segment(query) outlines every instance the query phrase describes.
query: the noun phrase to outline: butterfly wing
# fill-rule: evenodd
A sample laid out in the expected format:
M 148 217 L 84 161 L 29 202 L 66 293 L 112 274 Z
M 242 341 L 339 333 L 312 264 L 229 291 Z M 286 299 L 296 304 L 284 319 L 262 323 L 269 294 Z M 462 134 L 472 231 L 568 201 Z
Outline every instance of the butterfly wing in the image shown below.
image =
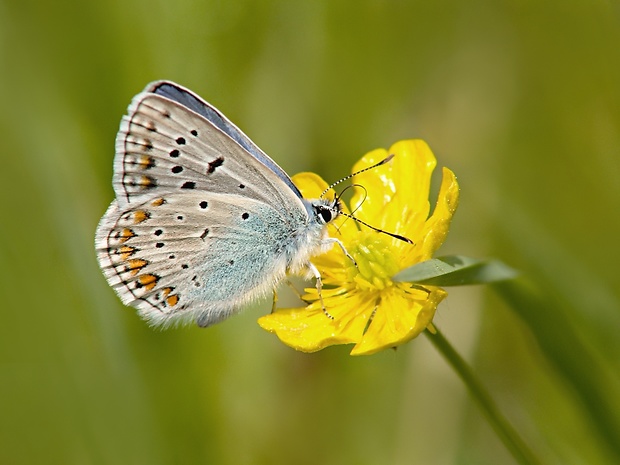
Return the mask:
M 242 147 L 280 178 L 300 199 L 302 195 L 285 171 L 257 146 L 238 128 L 220 112 L 214 107 L 189 90 L 175 83 L 168 81 L 157 81 L 150 84 L 145 88 L 144 92 L 153 93 L 166 97 L 201 115 L 234 140 Z
M 222 320 L 251 300 L 268 292 L 283 277 L 290 259 L 297 247 L 293 238 L 308 223 L 308 213 L 299 192 L 287 175 L 240 131 L 212 107 L 187 90 L 168 82 L 161 82 L 148 85 L 147 90 L 134 98 L 117 136 L 113 183 L 116 197 L 97 228 L 96 245 L 99 262 L 109 283 L 117 292 L 124 303 L 137 307 L 142 316 L 154 324 L 166 325 L 196 319 L 202 327 Z
M 249 197 L 272 201 L 282 204 L 284 208 L 303 208 L 300 192 L 285 173 L 238 129 L 215 109 L 185 89 L 168 82 L 160 82 L 147 86 L 147 91 L 137 95 L 130 105 L 127 116 L 123 117 L 116 142 L 113 184 L 119 205 L 134 202 L 142 202 L 150 197 L 165 192 L 200 190 L 235 193 Z M 151 92 L 151 88 L 175 89 L 176 100 Z M 202 115 L 191 108 L 202 106 Z M 189 102 L 193 107 L 185 106 Z
M 235 195 L 202 192 L 190 195 L 179 193 L 151 200 L 125 211 L 119 210 L 118 202 L 113 202 L 104 216 L 98 229 L 96 241 L 100 265 L 110 285 L 117 291 L 123 303 L 136 307 L 143 317 L 155 325 L 160 325 L 197 320 L 204 326 L 220 321 L 238 310 L 250 301 L 269 292 L 284 276 L 287 266 L 286 250 L 296 221 L 303 222 L 302 216 L 292 221 L 264 202 Z

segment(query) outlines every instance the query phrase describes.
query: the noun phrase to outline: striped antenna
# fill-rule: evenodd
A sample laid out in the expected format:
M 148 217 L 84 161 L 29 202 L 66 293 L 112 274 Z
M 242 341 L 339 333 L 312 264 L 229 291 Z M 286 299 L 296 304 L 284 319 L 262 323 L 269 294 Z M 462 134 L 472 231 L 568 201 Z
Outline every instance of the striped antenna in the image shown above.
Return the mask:
M 380 233 L 382 233 L 392 237 L 410 244 L 415 244 L 413 241 L 404 236 L 393 233 L 388 232 L 379 228 L 377 228 L 367 223 L 352 215 L 350 215 L 339 210 L 337 213 L 344 216 L 349 218 L 359 223 L 364 225 L 369 228 Z
M 328 187 L 320 196 L 322 199 L 326 193 L 334 187 L 339 184 L 357 175 L 380 166 L 390 161 L 394 156 L 394 154 L 392 154 L 387 157 L 381 161 L 373 165 L 351 174 L 335 182 Z

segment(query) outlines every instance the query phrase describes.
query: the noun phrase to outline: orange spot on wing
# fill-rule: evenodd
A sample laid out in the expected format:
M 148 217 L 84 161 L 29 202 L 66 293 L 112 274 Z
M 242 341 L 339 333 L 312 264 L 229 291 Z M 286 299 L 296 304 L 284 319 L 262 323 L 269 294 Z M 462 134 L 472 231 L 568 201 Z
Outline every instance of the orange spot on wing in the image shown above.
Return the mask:
M 139 277 L 138 280 L 142 287 L 149 291 L 153 289 L 159 279 L 156 275 L 148 274 Z
M 134 213 L 134 224 L 138 224 L 146 220 L 150 217 L 149 213 L 143 210 L 139 210 L 135 212 Z
M 178 295 L 174 294 L 175 295 L 169 295 L 171 296 L 167 297 L 166 302 L 169 306 L 174 306 L 178 303 L 179 299 Z
M 147 265 L 149 263 L 145 260 L 141 259 L 133 259 L 128 261 L 128 265 L 126 266 L 125 271 L 129 271 L 133 274 L 131 275 L 136 275 L 139 271 L 141 269 Z
M 144 188 L 147 188 L 154 187 L 155 183 L 154 183 L 153 179 L 147 176 L 142 176 L 141 180 L 140 181 L 140 186 Z
M 141 169 L 147 169 L 153 167 L 154 165 L 154 160 L 151 156 L 143 155 L 139 158 L 138 163 Z
M 160 199 L 153 200 L 151 204 L 155 207 L 160 206 L 165 203 L 165 200 L 162 198 L 158 198 Z
M 119 238 L 120 236 L 120 242 L 123 243 L 135 236 L 135 234 L 131 229 L 127 228 L 126 228 L 120 233 Z
M 172 292 L 173 288 L 171 287 L 167 287 L 162 290 L 163 295 L 164 299 L 166 297 Z
M 128 246 L 124 246 L 120 248 L 118 252 L 121 254 L 121 259 L 123 260 L 127 260 L 130 256 L 136 252 L 136 248 Z

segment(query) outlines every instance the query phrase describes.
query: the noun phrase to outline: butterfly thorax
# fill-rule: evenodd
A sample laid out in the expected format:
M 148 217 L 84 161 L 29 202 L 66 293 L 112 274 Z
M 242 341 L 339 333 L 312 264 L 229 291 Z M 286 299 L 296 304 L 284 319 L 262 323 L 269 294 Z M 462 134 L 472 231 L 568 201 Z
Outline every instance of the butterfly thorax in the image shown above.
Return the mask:
M 310 258 L 323 253 L 330 249 L 333 245 L 333 241 L 328 241 L 329 236 L 326 225 L 335 219 L 340 213 L 340 205 L 338 200 L 314 199 L 302 199 L 308 215 L 307 222 L 298 228 L 294 235 L 295 239 L 287 249 L 286 254 L 289 258 L 287 269 L 291 273 L 307 272 L 307 265 Z

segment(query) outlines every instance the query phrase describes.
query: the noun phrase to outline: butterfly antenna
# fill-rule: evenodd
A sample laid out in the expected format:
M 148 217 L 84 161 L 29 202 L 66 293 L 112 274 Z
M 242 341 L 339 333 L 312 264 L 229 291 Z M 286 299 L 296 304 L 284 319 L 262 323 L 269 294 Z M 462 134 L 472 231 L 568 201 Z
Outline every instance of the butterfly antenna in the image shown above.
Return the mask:
M 351 215 L 354 215 L 355 213 L 361 206 L 366 200 L 368 195 L 367 190 L 363 185 L 359 184 L 352 184 L 348 186 L 347 186 L 342 190 L 340 194 L 335 193 L 335 198 L 337 199 L 341 199 L 345 192 L 349 189 L 351 189 L 357 187 L 363 190 L 364 195 L 359 204 L 351 213 Z
M 394 156 L 394 154 L 392 154 L 387 157 L 381 161 L 373 165 L 351 174 L 335 182 L 329 186 L 323 192 L 320 196 L 321 199 L 328 191 L 332 189 L 337 185 L 355 176 L 382 165 L 390 161 Z
M 334 201 L 336 205 L 340 204 L 340 200 L 345 192 L 350 188 L 357 187 L 361 188 L 364 192 L 364 197 L 351 213 L 350 215 L 353 216 L 355 213 L 361 206 L 367 198 L 367 192 L 366 188 L 362 185 L 358 184 L 353 184 L 344 188 L 339 195 L 336 191 Z M 337 230 L 340 231 L 340 227 L 338 227 Z M 344 225 L 345 221 L 340 226 Z M 338 213 L 340 215 L 340 209 Z
M 354 216 L 344 212 L 340 211 L 337 214 L 342 215 L 355 221 L 373 230 L 387 235 L 392 237 L 410 244 L 415 244 L 413 241 L 404 236 L 389 232 L 373 226 Z

